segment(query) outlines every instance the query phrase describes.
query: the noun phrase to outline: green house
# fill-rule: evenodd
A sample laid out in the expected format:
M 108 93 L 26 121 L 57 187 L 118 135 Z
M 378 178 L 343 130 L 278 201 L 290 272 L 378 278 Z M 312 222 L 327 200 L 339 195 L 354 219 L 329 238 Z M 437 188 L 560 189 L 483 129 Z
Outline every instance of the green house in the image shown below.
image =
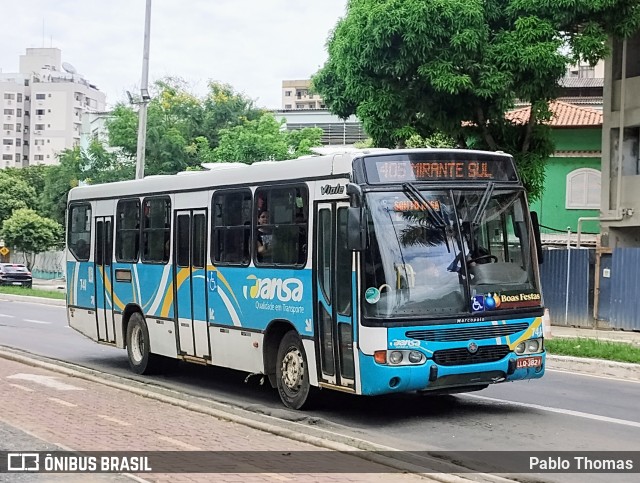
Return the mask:
M 539 213 L 543 242 L 556 243 L 563 239 L 566 244 L 567 227 L 576 234 L 579 217 L 597 217 L 600 213 L 601 176 L 600 172 L 601 162 L 602 130 L 603 116 L 601 111 L 554 100 L 549 106 L 553 115 L 550 122 L 555 149 L 554 155 L 548 159 L 545 169 L 544 191 L 540 199 L 531 204 L 531 209 Z M 595 234 L 599 232 L 599 223 L 595 221 L 585 221 L 582 225 L 583 243 L 595 243 Z M 512 120 L 526 122 L 529 117 L 530 108 L 527 107 L 508 112 L 507 117 Z

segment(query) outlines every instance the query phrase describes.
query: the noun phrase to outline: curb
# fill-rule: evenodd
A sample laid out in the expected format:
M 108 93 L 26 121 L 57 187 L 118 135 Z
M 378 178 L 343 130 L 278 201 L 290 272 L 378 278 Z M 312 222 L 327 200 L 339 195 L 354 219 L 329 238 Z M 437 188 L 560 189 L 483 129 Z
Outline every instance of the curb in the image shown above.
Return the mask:
M 429 462 L 425 456 L 425 466 L 416 466 L 398 459 L 376 453 L 398 451 L 397 449 L 348 436 L 344 436 L 319 428 L 315 428 L 305 425 L 306 417 L 302 422 L 290 421 L 250 411 L 223 403 L 197 396 L 193 396 L 159 386 L 130 379 L 59 361 L 45 361 L 46 358 L 0 345 L 0 357 L 5 359 L 96 383 L 192 411 L 208 415 L 222 420 L 239 424 L 289 439 L 329 450 L 349 453 L 369 461 L 441 483 L 466 483 L 481 475 L 484 481 L 498 483 L 507 483 L 517 481 L 499 476 L 483 473 L 470 473 L 468 478 L 455 473 L 465 473 L 466 469 L 441 459 L 431 458 L 432 464 L 445 468 L 451 474 L 438 472 L 424 473 Z M 273 420 L 275 424 L 264 421 Z
M 0 293 L 0 300 L 20 302 L 26 302 L 47 305 L 61 306 L 65 306 L 67 300 L 61 299 L 53 299 L 42 297 L 26 296 L 20 295 L 8 294 Z
M 580 358 L 571 356 L 551 355 L 547 355 L 547 369 L 580 373 L 605 377 L 612 377 L 640 381 L 640 364 L 628 363 L 590 358 Z

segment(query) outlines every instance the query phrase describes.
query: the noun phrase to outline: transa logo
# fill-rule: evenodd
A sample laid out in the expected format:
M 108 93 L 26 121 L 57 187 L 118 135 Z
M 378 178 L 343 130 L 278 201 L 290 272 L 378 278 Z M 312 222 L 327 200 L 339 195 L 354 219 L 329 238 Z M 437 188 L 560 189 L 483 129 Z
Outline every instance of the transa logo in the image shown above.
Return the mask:
M 245 299 L 253 299 L 272 300 L 276 298 L 282 302 L 287 302 L 292 301 L 297 302 L 301 301 L 303 294 L 303 285 L 301 280 L 294 278 L 283 279 L 277 278 L 270 278 L 260 279 L 253 275 L 247 276 L 248 285 L 243 286 L 243 292 Z

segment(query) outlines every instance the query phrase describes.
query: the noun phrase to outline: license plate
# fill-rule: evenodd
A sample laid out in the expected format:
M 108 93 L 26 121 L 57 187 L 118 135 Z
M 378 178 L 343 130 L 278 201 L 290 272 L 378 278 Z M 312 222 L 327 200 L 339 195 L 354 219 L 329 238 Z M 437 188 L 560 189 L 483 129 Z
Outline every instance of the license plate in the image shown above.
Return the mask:
M 13 285 L 23 285 L 23 283 L 21 282 L 13 282 Z
M 516 366 L 518 368 L 531 368 L 540 367 L 542 364 L 542 356 L 534 356 L 532 357 L 528 357 L 518 358 Z

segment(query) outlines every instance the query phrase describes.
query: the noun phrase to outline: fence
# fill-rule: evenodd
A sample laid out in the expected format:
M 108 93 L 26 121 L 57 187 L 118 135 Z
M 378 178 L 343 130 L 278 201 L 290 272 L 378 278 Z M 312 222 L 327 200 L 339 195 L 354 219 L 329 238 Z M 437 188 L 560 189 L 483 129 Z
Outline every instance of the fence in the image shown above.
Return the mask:
M 64 271 L 65 263 L 63 251 L 58 251 L 54 252 L 45 252 L 36 255 L 34 263 L 31 270 L 34 278 L 45 279 L 53 279 L 64 278 Z M 24 253 L 16 252 L 12 252 L 10 256 L 10 261 L 13 263 L 21 263 L 26 264 L 26 258 Z
M 542 290 L 546 307 L 549 308 L 552 324 L 582 327 L 604 327 L 627 330 L 640 330 L 640 248 L 597 249 L 545 249 L 544 263 L 540 266 Z
M 545 305 L 549 310 L 552 324 L 557 325 L 585 327 L 593 327 L 595 322 L 593 315 L 594 274 L 595 266 L 595 249 L 579 249 L 573 248 L 571 249 L 544 249 L 544 262 L 540 265 L 542 289 Z

